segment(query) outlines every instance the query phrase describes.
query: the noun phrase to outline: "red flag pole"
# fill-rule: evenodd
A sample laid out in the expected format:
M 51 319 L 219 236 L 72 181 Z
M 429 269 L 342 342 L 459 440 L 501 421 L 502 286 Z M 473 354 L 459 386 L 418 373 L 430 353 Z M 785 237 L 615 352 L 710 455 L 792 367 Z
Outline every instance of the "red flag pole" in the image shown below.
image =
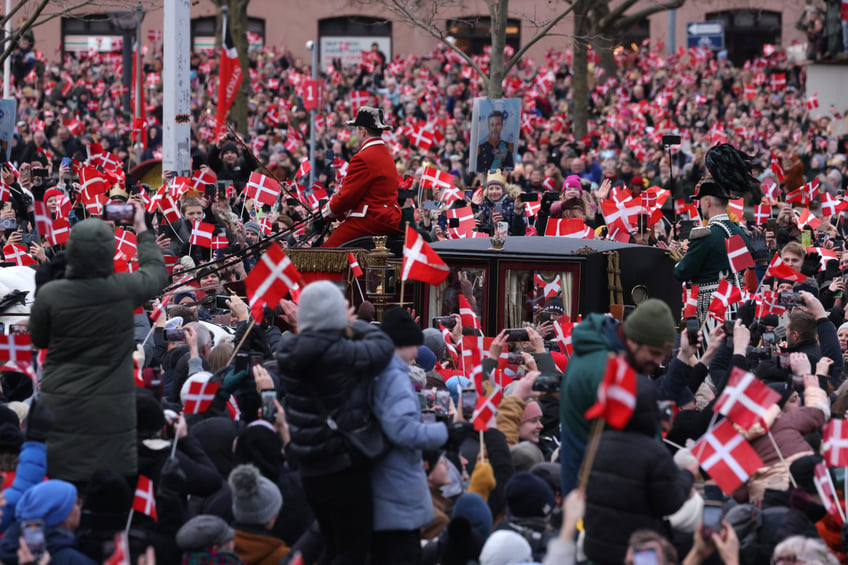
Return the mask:
M 603 428 L 605 422 L 603 418 L 599 417 L 593 423 L 590 433 L 589 440 L 581 468 L 578 489 L 584 493 L 589 479 L 594 460 L 596 456 Z

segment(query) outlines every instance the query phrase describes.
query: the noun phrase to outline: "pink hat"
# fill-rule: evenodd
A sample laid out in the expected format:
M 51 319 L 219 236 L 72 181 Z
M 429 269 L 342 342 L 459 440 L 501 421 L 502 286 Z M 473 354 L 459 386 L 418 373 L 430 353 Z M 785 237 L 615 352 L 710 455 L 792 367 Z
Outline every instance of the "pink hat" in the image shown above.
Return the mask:
M 524 413 L 521 422 L 522 424 L 532 419 L 542 416 L 542 411 L 538 403 L 534 401 L 528 401 L 525 406 Z
M 573 188 L 578 190 L 582 190 L 582 185 L 580 179 L 577 175 L 569 175 L 564 181 L 562 188 L 563 193 L 567 188 Z

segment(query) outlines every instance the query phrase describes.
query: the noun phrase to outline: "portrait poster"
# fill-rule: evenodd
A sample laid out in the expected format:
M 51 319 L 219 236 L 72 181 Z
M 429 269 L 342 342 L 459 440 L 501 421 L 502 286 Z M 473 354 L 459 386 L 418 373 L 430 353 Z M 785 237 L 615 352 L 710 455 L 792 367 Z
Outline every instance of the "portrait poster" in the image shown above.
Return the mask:
M 473 101 L 471 135 L 469 151 L 470 155 L 469 169 L 479 173 L 485 173 L 495 170 L 512 170 L 515 166 L 520 135 L 521 115 L 521 99 L 491 99 L 479 97 Z

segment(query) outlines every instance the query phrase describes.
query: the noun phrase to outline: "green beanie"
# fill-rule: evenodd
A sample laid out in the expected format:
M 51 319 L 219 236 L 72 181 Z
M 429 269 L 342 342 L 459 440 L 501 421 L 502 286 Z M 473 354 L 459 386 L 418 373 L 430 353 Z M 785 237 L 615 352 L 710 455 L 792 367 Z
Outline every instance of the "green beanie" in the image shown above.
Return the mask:
M 661 300 L 652 298 L 639 305 L 625 321 L 623 327 L 623 332 L 625 336 L 641 344 L 657 347 L 663 347 L 675 343 L 676 329 L 671 310 L 667 304 Z

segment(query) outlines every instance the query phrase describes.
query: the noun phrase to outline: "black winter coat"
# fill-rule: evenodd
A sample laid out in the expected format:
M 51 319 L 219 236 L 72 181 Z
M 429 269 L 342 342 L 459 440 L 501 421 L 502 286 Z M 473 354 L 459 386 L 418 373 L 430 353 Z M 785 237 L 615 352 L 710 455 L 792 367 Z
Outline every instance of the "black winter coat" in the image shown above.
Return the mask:
M 611 430 L 603 432 L 587 486 L 585 523 L 586 537 L 583 549 L 590 560 L 599 564 L 619 564 L 624 561 L 629 537 L 636 529 L 650 529 L 663 534 L 667 533 L 663 518 L 677 511 L 689 497 L 694 478 L 690 472 L 678 469 L 670 454 L 655 438 L 659 418 L 656 386 L 646 377 L 638 376 L 637 405 L 633 416 L 623 431 Z
M 341 434 L 329 429 L 324 411 L 332 417 L 340 429 L 352 430 L 364 427 L 372 419 L 369 401 L 371 381 L 388 365 L 394 354 L 394 345 L 390 337 L 377 327 L 357 320 L 352 326 L 338 331 L 308 331 L 283 336 L 278 353 L 279 378 L 287 394 L 285 400 L 285 413 L 291 436 L 286 452 L 296 463 L 303 477 L 320 476 L 338 472 L 353 465 L 353 451 Z

